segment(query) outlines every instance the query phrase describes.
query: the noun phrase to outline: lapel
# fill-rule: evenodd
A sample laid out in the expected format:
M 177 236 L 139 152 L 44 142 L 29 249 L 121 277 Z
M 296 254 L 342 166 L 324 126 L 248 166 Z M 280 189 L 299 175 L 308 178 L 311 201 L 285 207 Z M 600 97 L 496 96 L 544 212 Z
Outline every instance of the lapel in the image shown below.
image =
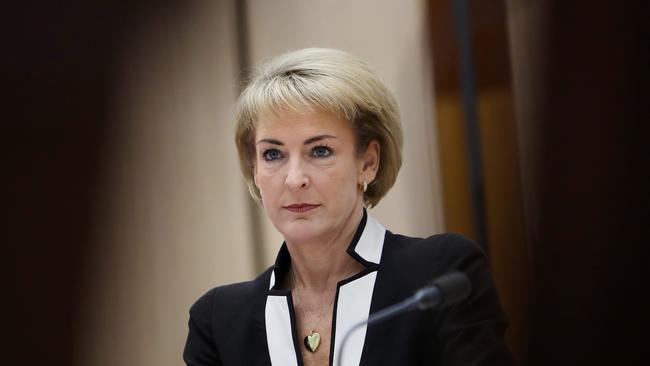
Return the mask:
M 351 327 L 360 322 L 366 320 L 369 314 L 375 283 L 383 249 L 386 229 L 364 210 L 363 217 L 346 252 L 366 267 L 363 271 L 338 283 L 334 305 L 330 359 L 330 366 L 340 366 L 336 363 L 342 339 Z M 277 257 L 269 282 L 265 311 L 265 322 L 267 342 L 270 359 L 273 365 L 303 365 L 299 347 L 302 341 L 297 338 L 295 315 L 290 291 L 279 289 L 276 285 L 276 278 L 283 278 L 284 273 L 289 269 L 291 259 L 285 243 L 283 244 Z M 359 365 L 366 336 L 366 328 L 364 325 L 349 336 L 341 359 L 344 365 Z

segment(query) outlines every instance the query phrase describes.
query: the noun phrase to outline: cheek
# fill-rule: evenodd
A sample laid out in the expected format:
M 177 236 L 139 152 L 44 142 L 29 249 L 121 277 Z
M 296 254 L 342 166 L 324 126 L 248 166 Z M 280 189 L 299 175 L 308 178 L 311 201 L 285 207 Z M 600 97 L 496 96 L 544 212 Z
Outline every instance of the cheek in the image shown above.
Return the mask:
M 271 183 L 273 177 L 267 174 L 264 174 L 264 172 L 258 172 L 255 179 L 257 185 L 260 190 L 266 190 Z
M 273 172 L 269 172 L 262 169 L 262 170 L 257 173 L 255 177 L 255 182 L 257 187 L 260 191 L 263 200 L 267 200 L 272 198 L 282 188 L 281 186 L 283 182 L 279 179 L 279 174 L 274 174 Z
M 355 175 L 353 170 L 349 169 L 345 169 L 341 170 L 333 170 L 329 171 L 324 175 L 324 179 L 323 183 L 327 185 L 328 191 L 332 192 L 337 195 L 342 196 L 349 196 L 354 194 L 356 190 L 356 180 Z

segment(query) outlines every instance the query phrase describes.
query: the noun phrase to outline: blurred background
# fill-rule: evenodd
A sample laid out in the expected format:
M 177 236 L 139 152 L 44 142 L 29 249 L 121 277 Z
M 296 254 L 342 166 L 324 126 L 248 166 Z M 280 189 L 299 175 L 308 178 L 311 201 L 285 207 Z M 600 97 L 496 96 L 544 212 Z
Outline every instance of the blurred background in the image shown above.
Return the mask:
M 404 165 L 394 189 L 371 213 L 391 231 L 420 237 L 446 231 L 462 232 L 482 245 L 489 255 L 492 272 L 510 321 L 506 340 L 519 365 L 627 364 L 639 355 L 638 337 L 647 307 L 641 301 L 647 262 L 648 193 L 645 96 L 648 41 L 641 2 L 530 0 L 329 0 L 142 0 L 12 4 L 5 12 L 3 69 L 7 82 L 3 123 L 3 181 L 7 212 L 4 246 L 9 291 L 3 304 L 8 325 L 2 364 L 97 365 L 179 365 L 187 331 L 188 310 L 195 299 L 216 285 L 250 279 L 272 264 L 282 239 L 249 197 L 239 170 L 234 142 L 233 106 L 249 67 L 281 53 L 305 47 L 334 47 L 366 59 L 398 98 L 404 127 Z

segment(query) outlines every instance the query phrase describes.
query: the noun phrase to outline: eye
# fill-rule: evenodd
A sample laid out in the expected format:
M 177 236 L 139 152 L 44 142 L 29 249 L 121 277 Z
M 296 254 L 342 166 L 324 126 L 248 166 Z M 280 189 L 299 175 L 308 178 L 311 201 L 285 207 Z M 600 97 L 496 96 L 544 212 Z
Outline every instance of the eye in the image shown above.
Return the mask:
M 312 156 L 316 157 L 317 158 L 324 158 L 330 156 L 332 153 L 332 149 L 326 146 L 317 146 L 312 149 Z
M 282 158 L 282 154 L 279 149 L 271 148 L 263 151 L 262 154 L 263 159 L 267 161 L 273 161 Z

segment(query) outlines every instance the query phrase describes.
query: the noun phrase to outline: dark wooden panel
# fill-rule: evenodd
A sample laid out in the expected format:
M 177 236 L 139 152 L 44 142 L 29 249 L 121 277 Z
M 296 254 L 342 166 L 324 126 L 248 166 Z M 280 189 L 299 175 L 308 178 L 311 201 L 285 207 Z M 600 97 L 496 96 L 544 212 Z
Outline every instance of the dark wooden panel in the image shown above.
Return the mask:
M 539 239 L 534 248 L 535 287 L 530 353 L 527 359 L 529 365 L 625 365 L 643 362 L 646 337 L 642 319 L 648 308 L 644 300 L 647 275 L 648 178 L 648 147 L 643 130 L 648 120 L 645 73 L 648 65 L 647 20 L 639 2 L 584 2 L 548 1 L 547 39 L 543 80 L 545 80 L 543 134 L 535 137 L 540 147 L 539 184 Z

